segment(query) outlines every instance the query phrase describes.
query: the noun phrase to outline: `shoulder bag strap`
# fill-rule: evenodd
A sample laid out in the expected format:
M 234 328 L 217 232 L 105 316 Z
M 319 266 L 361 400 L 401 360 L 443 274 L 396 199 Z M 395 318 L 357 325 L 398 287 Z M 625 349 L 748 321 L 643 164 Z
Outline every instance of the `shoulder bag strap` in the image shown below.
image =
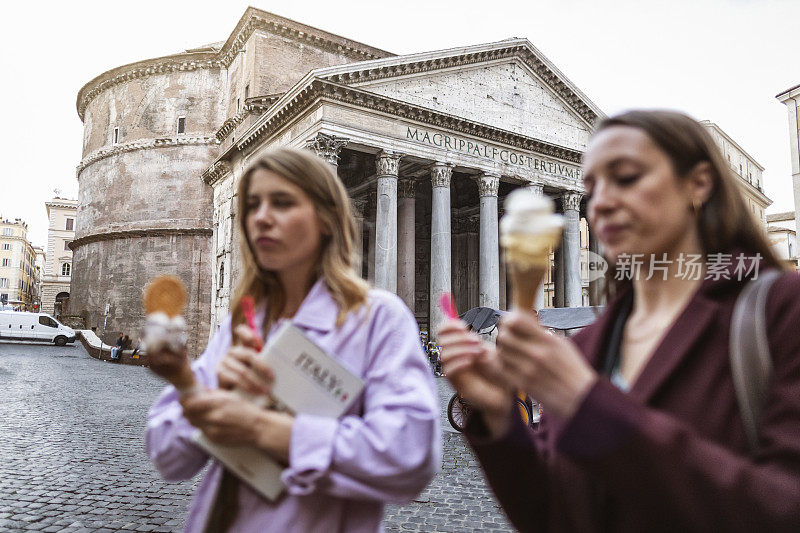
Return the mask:
M 737 397 L 750 449 L 752 453 L 758 448 L 758 430 L 761 412 L 768 393 L 768 385 L 772 372 L 772 361 L 768 343 L 766 319 L 766 301 L 769 290 L 775 280 L 780 276 L 780 271 L 768 270 L 756 278 L 748 282 L 737 298 L 733 313 L 730 334 L 730 363 Z

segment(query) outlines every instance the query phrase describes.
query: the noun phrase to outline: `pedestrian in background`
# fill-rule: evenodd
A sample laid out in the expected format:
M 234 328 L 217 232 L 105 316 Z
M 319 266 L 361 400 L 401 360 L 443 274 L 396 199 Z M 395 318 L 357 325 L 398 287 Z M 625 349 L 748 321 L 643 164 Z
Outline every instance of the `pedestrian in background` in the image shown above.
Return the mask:
M 800 275 L 783 271 L 739 191 L 735 177 L 707 131 L 693 119 L 675 112 L 634 111 L 601 121 L 589 144 L 583 162 L 588 218 L 609 263 L 609 306 L 596 322 L 570 339 L 547 335 L 531 312 L 518 309 L 502 320 L 496 348 L 483 344 L 458 321 L 449 321 L 439 330 L 447 379 L 479 410 L 470 420 L 466 432 L 498 498 L 515 526 L 522 531 L 800 531 L 800 282 Z M 736 299 L 749 281 L 769 269 L 781 271 L 766 299 L 766 332 L 773 369 L 753 446 L 750 442 L 731 367 L 732 315 Z M 534 433 L 524 426 L 512 404 L 510 390 L 521 389 L 545 405 L 541 431 Z M 616 267 L 640 254 L 645 260 L 638 276 L 619 276 Z M 698 276 L 685 276 L 686 257 L 704 257 Z M 712 259 L 730 259 L 721 266 Z
M 191 370 L 185 354 L 154 353 L 160 374 L 170 380 L 189 370 L 207 390 L 180 397 L 174 387 L 168 387 L 150 410 L 146 435 L 148 454 L 166 480 L 187 479 L 199 473 L 210 457 L 191 440 L 196 427 L 217 443 L 257 446 L 287 466 L 281 477 L 288 493 L 274 502 L 267 501 L 214 460 L 197 489 L 186 525 L 187 531 L 380 532 L 384 503 L 409 501 L 425 488 L 440 466 L 441 444 L 439 413 L 434 383 L 419 341 L 419 333 L 413 316 L 396 295 L 371 289 L 353 270 L 355 226 L 345 188 L 330 165 L 305 150 L 277 149 L 257 160 L 240 178 L 238 196 L 242 207 L 239 227 L 245 268 L 229 315 Z M 341 419 L 266 411 L 233 392 L 234 387 L 255 394 L 269 393 L 273 373 L 258 357 L 256 336 L 245 326 L 240 300 L 247 294 L 255 298 L 263 339 L 288 320 L 365 382 L 363 392 Z
M 116 342 L 114 347 L 112 347 L 110 354 L 110 359 L 115 360 L 119 359 L 120 355 L 124 345 L 124 338 L 121 333 Z

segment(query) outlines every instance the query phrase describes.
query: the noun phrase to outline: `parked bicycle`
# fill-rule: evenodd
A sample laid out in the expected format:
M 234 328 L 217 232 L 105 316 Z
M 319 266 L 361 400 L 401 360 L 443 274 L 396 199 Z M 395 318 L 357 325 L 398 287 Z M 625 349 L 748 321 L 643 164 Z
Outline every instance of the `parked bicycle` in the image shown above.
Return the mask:
M 464 430 L 472 408 L 468 401 L 462 397 L 459 393 L 455 393 L 449 401 L 447 410 L 448 420 L 452 427 L 461 433 Z M 542 405 L 523 393 L 519 393 L 515 398 L 515 403 L 519 410 L 521 418 L 525 424 L 532 428 L 536 428 L 541 420 L 542 410 Z

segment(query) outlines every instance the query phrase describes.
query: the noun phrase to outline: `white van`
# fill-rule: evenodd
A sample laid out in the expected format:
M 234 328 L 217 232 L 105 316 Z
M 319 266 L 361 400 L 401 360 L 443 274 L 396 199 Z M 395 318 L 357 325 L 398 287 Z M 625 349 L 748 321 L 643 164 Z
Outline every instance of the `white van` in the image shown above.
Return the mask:
M 59 346 L 74 342 L 77 338 L 74 330 L 60 323 L 46 313 L 40 313 L 5 311 L 0 311 L 0 340 L 36 340 L 46 342 L 52 342 Z

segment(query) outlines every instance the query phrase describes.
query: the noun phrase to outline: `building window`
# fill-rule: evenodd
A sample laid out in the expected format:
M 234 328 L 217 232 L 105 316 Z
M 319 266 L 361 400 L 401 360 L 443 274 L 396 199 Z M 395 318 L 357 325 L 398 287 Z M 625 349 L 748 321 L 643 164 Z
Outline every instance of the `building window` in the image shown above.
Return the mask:
M 71 272 L 71 264 L 69 263 L 64 263 L 61 268 L 61 275 L 64 276 L 70 276 Z
M 70 241 L 64 241 L 64 251 L 69 251 L 70 249 L 69 247 Z
M 9 267 L 10 265 L 10 260 L 9 258 L 6 258 L 2 259 L 2 266 L 5 267 Z
M 11 246 L 10 247 L 10 243 L 3 243 L 2 246 L 2 250 L 10 250 Z
M 113 131 L 113 144 L 118 144 L 119 142 L 119 128 L 117 127 L 115 127 Z
M 13 228 L 3 228 L 3 235 L 6 236 L 12 236 L 14 235 Z
M 245 86 L 245 91 L 244 96 L 246 101 L 249 98 L 250 94 L 250 89 L 249 84 Z
M 789 258 L 792 258 L 793 256 L 792 244 L 790 241 L 788 244 L 788 254 Z
M 240 109 L 240 98 L 237 98 L 236 105 L 236 111 L 238 112 Z
M 180 116 L 179 118 L 178 116 L 177 127 L 177 134 L 184 134 L 185 132 L 185 123 L 186 121 L 185 116 Z
M 66 220 L 65 229 L 70 231 L 74 230 L 74 219 L 70 218 L 67 218 Z
M 222 289 L 224 286 L 224 262 L 220 264 L 220 266 L 218 280 L 218 289 Z
M 7 278 L 0 278 L 0 288 L 9 288 L 9 279 Z

